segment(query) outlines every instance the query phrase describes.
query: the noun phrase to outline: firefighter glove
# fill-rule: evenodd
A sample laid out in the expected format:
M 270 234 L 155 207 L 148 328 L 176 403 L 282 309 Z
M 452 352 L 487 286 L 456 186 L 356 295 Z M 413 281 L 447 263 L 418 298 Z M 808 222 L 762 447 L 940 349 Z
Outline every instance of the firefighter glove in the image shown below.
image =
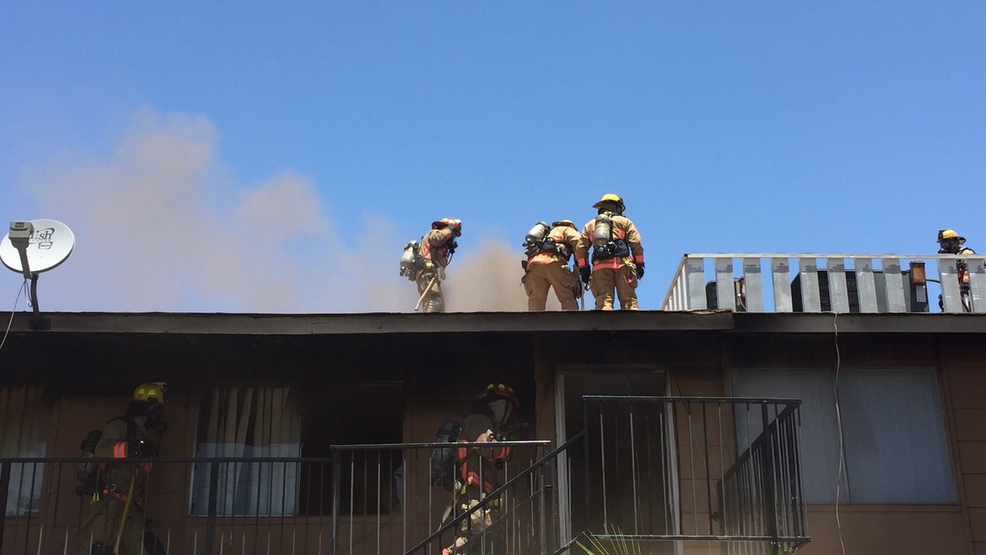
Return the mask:
M 645 272 L 644 263 L 642 262 L 636 265 L 636 277 L 641 280 L 644 275 Z
M 591 270 L 588 266 L 584 266 L 579 268 L 579 272 L 581 280 L 584 284 L 588 285 L 590 280 Z

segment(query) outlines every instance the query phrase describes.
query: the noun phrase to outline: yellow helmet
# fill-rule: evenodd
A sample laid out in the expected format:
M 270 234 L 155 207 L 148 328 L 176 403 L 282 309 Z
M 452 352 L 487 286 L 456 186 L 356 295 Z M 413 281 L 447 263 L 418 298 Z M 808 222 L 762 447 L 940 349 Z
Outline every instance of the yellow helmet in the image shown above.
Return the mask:
M 623 199 L 619 196 L 615 194 L 609 193 L 602 196 L 601 200 L 594 204 L 593 208 L 600 209 L 604 203 L 615 203 L 618 207 L 618 212 L 622 214 L 625 209 L 625 205 Z
M 153 402 L 165 404 L 165 392 L 167 384 L 163 382 L 147 382 L 138 386 L 135 390 L 132 399 L 143 402 Z
M 566 226 L 575 229 L 577 229 L 576 225 L 572 221 L 565 219 L 562 220 L 554 221 L 551 225 L 552 228 L 560 226 Z
M 952 240 L 957 240 L 959 245 L 965 243 L 966 239 L 958 235 L 954 230 L 950 229 L 943 229 L 939 231 L 938 238 L 938 242 L 940 243 L 945 240 L 954 239 Z

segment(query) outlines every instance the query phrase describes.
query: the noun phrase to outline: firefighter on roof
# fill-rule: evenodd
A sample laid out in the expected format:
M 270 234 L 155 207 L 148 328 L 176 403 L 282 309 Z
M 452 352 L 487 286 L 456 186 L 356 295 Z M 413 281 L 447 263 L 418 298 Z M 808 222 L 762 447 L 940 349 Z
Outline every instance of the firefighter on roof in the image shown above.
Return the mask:
M 462 224 L 459 219 L 444 218 L 433 223 L 432 228 L 420 241 L 415 280 L 419 295 L 419 306 L 423 306 L 423 312 L 445 312 L 445 302 L 440 283 L 445 279 L 445 268 L 449 263 L 457 247 L 456 238 L 461 236 Z
M 973 249 L 964 246 L 966 239 L 960 236 L 952 229 L 943 229 L 938 232 L 939 254 L 970 255 L 976 253 Z M 971 312 L 971 304 L 970 277 L 968 263 L 963 260 L 956 260 L 956 267 L 960 290 L 960 295 L 963 308 L 965 312 Z M 941 295 L 939 295 L 939 307 L 944 309 L 944 303 Z
M 582 288 L 576 275 L 569 267 L 569 261 L 574 253 L 579 239 L 579 234 L 574 223 L 568 220 L 554 221 L 550 226 L 541 221 L 528 232 L 524 244 L 528 258 L 522 263 L 525 270 L 523 282 L 528 298 L 528 311 L 545 311 L 549 287 L 553 288 L 563 310 L 579 310 L 577 298 L 581 296 Z
M 632 221 L 623 215 L 625 208 L 623 199 L 615 194 L 605 194 L 593 207 L 597 209 L 597 216 L 584 225 L 576 251 L 576 258 L 581 280 L 589 286 L 595 299 L 595 309 L 614 310 L 614 291 L 619 300 L 621 309 L 638 310 L 636 291 L 638 280 L 644 276 L 644 252 L 640 235 Z M 591 246 L 592 252 L 591 261 L 588 256 Z
M 105 554 L 138 555 L 145 553 L 152 555 L 165 555 L 165 550 L 161 543 L 147 528 L 148 520 L 144 507 L 151 464 L 147 459 L 157 457 L 162 433 L 167 429 L 163 414 L 165 399 L 165 384 L 161 382 L 148 382 L 137 387 L 126 412 L 123 416 L 110 420 L 104 428 L 94 451 L 96 458 L 111 458 L 117 461 L 100 465 L 99 490 L 91 496 L 90 513 L 75 535 L 70 538 L 67 552 L 77 555 Z

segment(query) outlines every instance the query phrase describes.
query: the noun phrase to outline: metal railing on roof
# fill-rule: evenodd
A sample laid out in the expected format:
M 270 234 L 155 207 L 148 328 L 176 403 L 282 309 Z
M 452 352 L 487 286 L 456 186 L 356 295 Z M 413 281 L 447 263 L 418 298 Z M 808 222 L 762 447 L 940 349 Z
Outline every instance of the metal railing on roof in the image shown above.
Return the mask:
M 823 254 L 715 253 L 711 254 L 686 254 L 680 264 L 662 305 L 662 310 L 692 310 L 723 309 L 753 312 L 789 312 L 884 313 L 929 312 L 933 305 L 948 313 L 986 313 L 986 259 L 981 255 Z M 929 298 L 928 283 L 937 284 L 941 298 Z

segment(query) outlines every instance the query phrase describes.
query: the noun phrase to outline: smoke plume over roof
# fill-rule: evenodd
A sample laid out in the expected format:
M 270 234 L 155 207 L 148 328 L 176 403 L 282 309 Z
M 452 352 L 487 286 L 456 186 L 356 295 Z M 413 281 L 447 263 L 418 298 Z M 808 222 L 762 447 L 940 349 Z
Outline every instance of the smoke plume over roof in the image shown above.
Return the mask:
M 418 298 L 414 284 L 397 275 L 399 257 L 405 238 L 396 237 L 394 222 L 384 215 L 366 215 L 359 234 L 340 231 L 331 217 L 332 198 L 321 198 L 316 185 L 306 176 L 287 171 L 255 184 L 239 184 L 218 158 L 219 132 L 207 118 L 180 114 L 162 115 L 150 112 L 141 115 L 109 159 L 57 161 L 44 173 L 34 175 L 27 186 L 38 195 L 44 215 L 67 223 L 76 235 L 76 247 L 70 259 L 56 272 L 39 280 L 39 303 L 44 310 L 66 311 L 262 312 L 267 313 L 380 312 L 410 312 Z M 472 250 L 460 249 L 448 271 L 446 294 L 448 311 L 510 311 L 526 309 L 526 298 L 521 284 L 520 252 L 512 252 L 503 238 L 471 238 Z M 422 217 L 423 233 L 431 221 Z

